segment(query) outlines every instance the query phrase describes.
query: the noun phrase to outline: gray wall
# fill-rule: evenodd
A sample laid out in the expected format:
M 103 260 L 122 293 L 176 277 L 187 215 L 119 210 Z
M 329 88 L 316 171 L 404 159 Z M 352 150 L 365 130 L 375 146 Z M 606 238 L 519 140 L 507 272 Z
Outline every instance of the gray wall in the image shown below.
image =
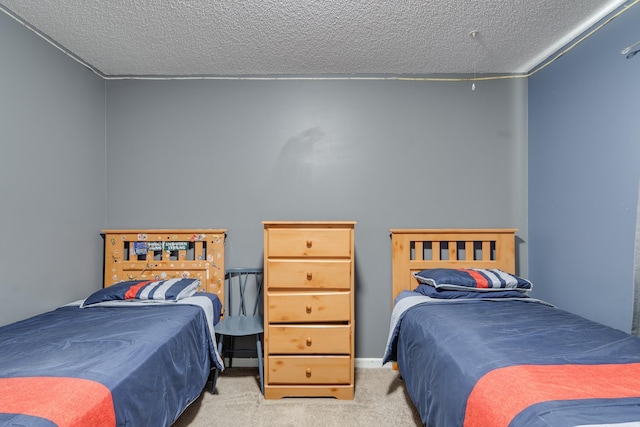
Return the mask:
M 619 51 L 639 40 L 640 6 L 636 5 L 529 80 L 529 191 L 530 277 L 534 283 L 535 295 L 568 310 L 628 332 L 631 328 L 635 220 L 640 172 L 640 129 L 638 122 L 640 107 L 640 54 L 628 60 Z
M 102 243 L 99 233 L 105 222 L 105 111 L 104 100 L 105 82 L 4 14 L 0 13 L 0 198 L 1 202 L 0 227 L 0 268 L 2 275 L 0 286 L 3 302 L 0 312 L 0 325 L 25 318 L 82 297 L 100 286 Z
M 391 251 L 388 229 L 406 227 L 519 227 L 520 273 L 527 274 L 527 81 L 509 80 L 477 83 L 475 92 L 468 83 L 380 81 L 222 81 L 211 80 L 149 81 L 107 81 L 107 224 L 109 228 L 160 227 L 228 228 L 227 266 L 262 266 L 262 220 L 356 220 L 356 357 L 381 358 L 391 310 Z

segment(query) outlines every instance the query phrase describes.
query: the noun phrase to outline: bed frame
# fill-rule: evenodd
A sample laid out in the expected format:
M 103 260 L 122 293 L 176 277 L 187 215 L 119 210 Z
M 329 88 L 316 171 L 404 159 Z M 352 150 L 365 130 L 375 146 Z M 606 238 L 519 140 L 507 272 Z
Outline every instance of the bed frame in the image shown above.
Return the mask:
M 412 273 L 431 268 L 497 268 L 515 275 L 515 233 L 518 229 L 391 229 L 392 249 L 392 302 L 402 290 L 412 290 L 416 287 L 417 283 Z
M 199 290 L 216 294 L 224 304 L 224 248 L 226 229 L 166 229 L 114 230 L 102 230 L 105 241 L 104 278 L 104 288 L 125 280 L 158 280 L 184 277 L 197 278 L 202 282 Z

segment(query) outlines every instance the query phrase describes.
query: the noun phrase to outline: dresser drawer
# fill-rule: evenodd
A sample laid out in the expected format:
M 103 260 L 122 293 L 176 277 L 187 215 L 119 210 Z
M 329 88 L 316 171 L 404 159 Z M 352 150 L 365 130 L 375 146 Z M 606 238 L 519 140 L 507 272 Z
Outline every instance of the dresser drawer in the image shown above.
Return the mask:
M 269 313 L 268 318 L 270 323 L 297 322 L 314 322 L 349 321 L 351 314 L 350 292 L 297 293 L 291 292 L 267 292 L 266 307 Z
M 349 384 L 351 381 L 351 361 L 349 356 L 334 356 L 330 357 L 322 356 L 269 356 L 268 361 L 269 369 L 267 373 L 269 384 Z
M 296 229 L 270 229 L 268 232 L 268 243 L 266 249 L 269 257 L 351 257 L 352 244 L 351 241 L 351 231 L 348 229 L 309 229 L 300 228 Z
M 317 325 L 299 326 L 295 325 L 279 326 L 270 325 L 268 333 L 269 339 L 269 352 L 273 354 L 295 353 L 310 354 L 350 354 L 351 350 L 351 340 L 350 342 L 351 330 L 350 325 Z
M 268 284 L 268 288 L 285 288 L 350 289 L 351 285 L 351 262 L 349 259 L 341 260 L 273 260 L 269 259 L 267 263 L 269 277 Z

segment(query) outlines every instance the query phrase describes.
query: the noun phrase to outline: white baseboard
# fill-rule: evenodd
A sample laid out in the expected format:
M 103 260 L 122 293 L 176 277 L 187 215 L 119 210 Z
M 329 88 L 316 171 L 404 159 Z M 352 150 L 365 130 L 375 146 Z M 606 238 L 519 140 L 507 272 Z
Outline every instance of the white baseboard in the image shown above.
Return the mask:
M 382 358 L 355 358 L 354 364 L 356 368 L 383 368 L 381 367 L 389 368 L 393 367 L 391 363 L 387 363 L 384 365 L 382 365 Z M 256 358 L 239 358 L 233 358 L 233 367 L 256 367 L 258 366 Z
M 391 367 L 391 364 L 382 365 L 382 358 L 355 358 L 354 364 L 356 368 L 374 368 Z
M 258 363 L 256 358 L 252 358 L 234 357 L 232 362 L 232 366 L 235 367 L 253 367 L 257 368 L 258 367 Z M 228 362 L 229 361 L 225 360 L 226 366 L 228 366 Z

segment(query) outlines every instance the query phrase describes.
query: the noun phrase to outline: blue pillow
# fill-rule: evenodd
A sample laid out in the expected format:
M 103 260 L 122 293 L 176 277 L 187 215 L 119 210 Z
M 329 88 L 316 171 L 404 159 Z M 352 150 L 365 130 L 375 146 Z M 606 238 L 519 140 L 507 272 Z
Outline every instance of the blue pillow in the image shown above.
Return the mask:
M 413 291 L 432 298 L 445 299 L 456 299 L 461 298 L 465 299 L 488 298 L 529 298 L 527 293 L 517 290 L 505 290 L 488 292 L 468 291 L 438 289 L 430 285 L 425 284 L 421 284 Z
M 122 300 L 144 300 L 167 301 L 176 301 L 191 296 L 198 290 L 201 282 L 197 279 L 189 279 L 182 278 L 178 279 L 174 279 L 155 281 L 141 281 L 143 280 L 121 282 L 102 289 L 94 293 L 83 302 L 82 307 L 107 301 Z
M 479 269 L 471 268 L 467 269 L 435 268 L 414 273 L 414 275 L 419 282 L 430 285 L 438 289 L 447 290 L 480 291 L 480 292 L 493 291 L 501 291 L 506 289 L 517 290 L 523 292 L 529 292 L 532 288 L 532 283 L 526 279 L 510 274 L 498 269 Z

